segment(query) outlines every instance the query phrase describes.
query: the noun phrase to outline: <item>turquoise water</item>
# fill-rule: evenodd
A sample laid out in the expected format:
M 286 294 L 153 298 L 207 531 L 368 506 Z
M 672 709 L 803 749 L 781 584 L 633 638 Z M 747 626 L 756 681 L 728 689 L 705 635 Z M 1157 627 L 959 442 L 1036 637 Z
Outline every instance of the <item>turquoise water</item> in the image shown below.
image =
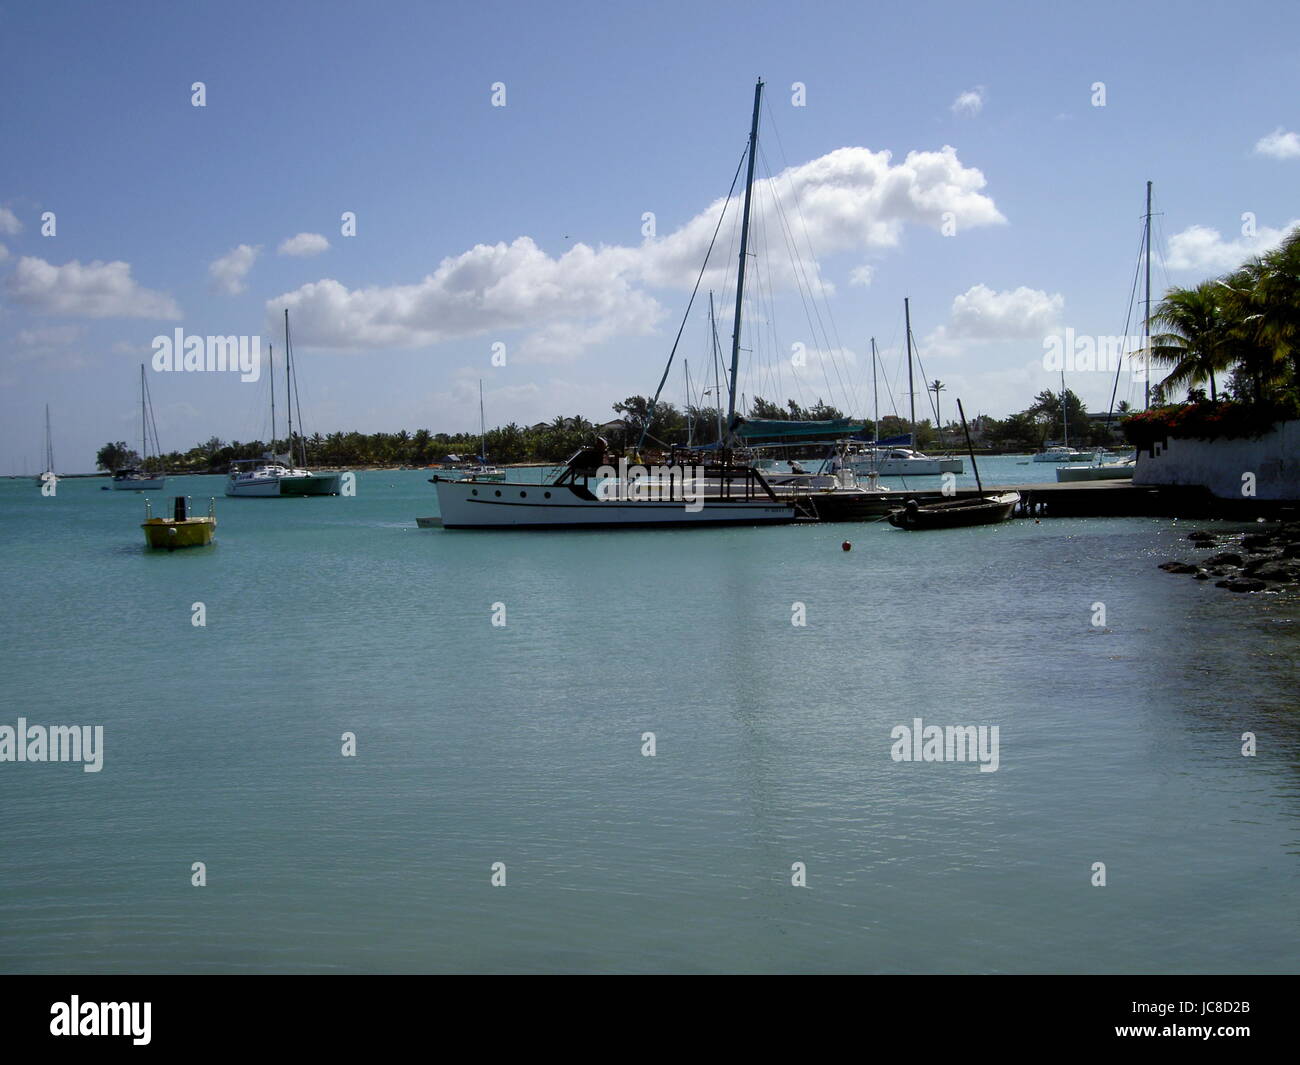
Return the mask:
M 172 555 L 143 551 L 141 498 L 99 490 L 100 481 L 64 480 L 51 500 L 26 481 L 0 481 L 0 660 L 6 697 L 0 723 L 103 724 L 105 765 L 97 774 L 66 764 L 0 763 L 0 971 L 77 972 L 589 971 L 604 972 L 1271 972 L 1296 970 L 1300 741 L 1295 709 L 1298 604 L 1277 596 L 1241 596 L 1156 569 L 1168 557 L 1189 557 L 1185 524 L 1153 519 L 1048 520 L 922 535 L 874 524 L 676 531 L 485 533 L 417 530 L 413 518 L 437 512 L 426 472 L 359 473 L 356 499 L 225 500 L 220 478 L 174 478 L 166 492 L 217 497 L 217 544 Z M 891 761 L 891 730 L 918 717 L 931 724 L 999 726 L 1000 767 Z M 990 484 L 1051 478 L 1053 469 L 994 458 L 980 466 Z M 1257 757 L 1240 755 L 1242 732 L 1258 734 Z M 340 756 L 343 732 L 357 734 L 357 757 Z M 190 886 L 194 861 L 206 862 L 207 887 Z M 791 886 L 792 863 L 806 863 L 807 888 Z M 1107 863 L 1107 887 L 1090 886 L 1095 861 Z M 491 886 L 492 863 L 505 862 L 507 885 Z M 191 625 L 193 603 L 206 604 L 207 627 Z M 642 756 L 642 733 L 655 733 L 657 755 Z M 804 603 L 807 626 L 791 626 L 793 603 Z M 505 603 L 506 626 L 492 626 L 493 603 Z

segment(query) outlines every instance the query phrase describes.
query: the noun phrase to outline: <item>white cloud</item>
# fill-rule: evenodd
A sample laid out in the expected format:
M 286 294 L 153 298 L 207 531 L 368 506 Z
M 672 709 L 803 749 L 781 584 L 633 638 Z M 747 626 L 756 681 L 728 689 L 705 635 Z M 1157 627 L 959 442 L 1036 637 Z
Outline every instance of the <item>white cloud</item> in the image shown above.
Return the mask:
M 23 229 L 22 224 L 13 212 L 8 208 L 4 207 L 0 207 L 0 232 L 9 235 L 16 235 Z
M 348 351 L 420 347 L 452 339 L 528 330 L 517 350 L 525 359 L 550 362 L 571 360 L 587 345 L 651 332 L 665 311 L 647 288 L 687 289 L 694 284 L 726 200 L 720 199 L 667 235 L 636 246 L 574 246 L 559 256 L 548 255 L 529 238 L 476 247 L 446 259 L 420 281 L 403 285 L 351 289 L 328 277 L 267 301 L 268 322 L 286 305 L 294 311 L 294 335 L 302 345 Z M 961 230 L 1006 222 L 990 197 L 982 192 L 986 182 L 980 170 L 963 166 L 952 148 L 910 153 L 896 165 L 889 152 L 845 147 L 755 184 L 754 232 L 767 232 L 778 249 L 761 261 L 771 287 L 786 290 L 801 276 L 820 282 L 814 261 L 792 262 L 777 234 L 788 224 L 805 256 L 810 248 L 823 257 L 843 251 L 897 246 L 908 223 L 939 229 L 947 212 L 955 213 Z M 735 266 L 716 249 L 704 285 L 720 289 Z M 727 211 L 728 222 L 739 223 L 738 196 Z
M 1039 339 L 1058 323 L 1064 307 L 1064 297 L 1059 293 L 1051 294 L 1024 286 L 1012 290 L 996 291 L 982 284 L 977 284 L 955 298 L 951 309 L 949 335 L 955 338 L 977 340 Z
M 951 106 L 952 113 L 959 117 L 974 117 L 982 111 L 986 97 L 986 92 L 983 86 L 976 86 L 975 88 L 962 92 L 956 97 Z
M 1300 135 L 1293 131 L 1285 131 L 1282 127 L 1278 127 L 1272 132 L 1262 137 L 1257 141 L 1254 149 L 1256 153 L 1279 159 L 1300 158 Z
M 866 287 L 870 286 L 874 278 L 874 267 L 865 263 L 853 269 L 850 275 L 850 285 L 857 286 Z
M 163 319 L 177 319 L 182 315 L 178 306 L 170 295 L 140 287 L 132 277 L 130 265 L 124 261 L 80 263 L 77 259 L 61 266 L 55 266 L 39 258 L 25 256 L 20 259 L 13 273 L 6 279 L 6 288 L 12 301 L 42 313 L 100 318 L 109 317 L 129 317 Z
M 1170 237 L 1167 264 L 1170 269 L 1221 272 L 1235 269 L 1252 256 L 1260 255 L 1276 247 L 1293 228 L 1300 224 L 1300 220 L 1292 220 L 1280 229 L 1260 225 L 1253 236 L 1243 236 L 1234 240 L 1225 240 L 1217 229 L 1200 225 L 1192 226 Z
M 252 268 L 261 250 L 261 246 L 251 246 L 247 244 L 240 244 L 225 255 L 212 262 L 209 266 L 209 272 L 216 287 L 230 295 L 236 295 L 244 291 L 247 287 L 244 279 Z
M 323 235 L 304 232 L 287 239 L 278 246 L 278 254 L 299 257 L 307 257 L 317 255 L 329 249 L 329 242 Z

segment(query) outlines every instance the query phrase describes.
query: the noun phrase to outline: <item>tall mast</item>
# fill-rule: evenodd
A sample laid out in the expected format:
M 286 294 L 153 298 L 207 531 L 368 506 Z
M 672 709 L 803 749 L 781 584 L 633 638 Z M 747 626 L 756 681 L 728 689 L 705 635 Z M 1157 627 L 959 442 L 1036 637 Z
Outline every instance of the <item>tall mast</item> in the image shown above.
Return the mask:
M 483 384 L 481 378 L 479 382 L 480 402 L 480 426 L 481 430 L 480 439 L 480 453 L 479 457 L 481 465 L 486 463 L 485 432 L 485 421 L 483 401 Z
M 688 424 L 688 435 L 687 446 L 689 450 L 693 445 L 693 424 L 691 390 L 689 372 L 689 361 L 684 358 L 684 368 L 687 416 Z
M 910 326 L 910 300 L 905 297 L 905 327 L 907 352 L 911 434 L 912 438 L 911 443 L 914 448 L 917 444 L 917 430 L 915 410 L 915 395 L 913 379 L 912 334 Z
M 52 446 L 52 439 L 50 423 L 50 413 L 49 406 L 47 403 L 45 407 L 47 468 L 47 472 L 54 472 L 54 464 Z
M 288 413 L 287 448 L 290 466 L 293 466 L 294 458 L 292 440 L 292 416 L 293 410 L 291 372 L 291 347 L 289 333 L 289 313 L 286 307 L 284 311 L 285 321 L 286 404 Z
M 141 464 L 142 468 L 147 465 L 147 426 L 145 410 L 145 390 L 144 364 L 142 363 L 140 367 L 141 401 L 142 437 Z
M 1145 250 L 1145 304 L 1144 327 L 1144 347 L 1146 367 L 1145 379 L 1145 408 L 1150 409 L 1150 321 L 1151 299 L 1151 213 L 1152 183 L 1149 179 L 1146 184 L 1146 206 L 1144 242 Z
M 731 378 L 729 384 L 728 415 L 727 423 L 729 432 L 734 429 L 736 390 L 741 333 L 741 324 L 753 182 L 755 163 L 761 98 L 763 83 L 760 77 L 756 84 L 748 152 L 747 173 L 739 254 L 738 276 L 733 327 L 731 364 Z
M 871 341 L 873 388 L 873 435 L 875 444 L 879 445 L 879 417 L 876 340 L 873 335 Z
M 275 408 L 274 385 L 273 345 L 268 344 L 268 361 L 271 397 L 271 427 L 270 456 L 272 461 L 274 461 L 275 453 L 274 447 L 275 431 Z

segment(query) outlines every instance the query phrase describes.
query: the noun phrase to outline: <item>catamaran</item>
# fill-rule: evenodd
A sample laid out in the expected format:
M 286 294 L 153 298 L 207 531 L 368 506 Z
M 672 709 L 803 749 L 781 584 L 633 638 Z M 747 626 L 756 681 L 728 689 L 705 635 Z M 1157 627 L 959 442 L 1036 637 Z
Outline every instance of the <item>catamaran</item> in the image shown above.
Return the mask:
M 268 349 L 268 360 L 271 389 L 271 430 L 272 450 L 260 459 L 236 460 L 231 463 L 225 491 L 226 496 L 269 497 L 293 497 L 339 495 L 340 474 L 312 471 L 307 468 L 305 436 L 301 433 L 301 413 L 299 408 L 302 467 L 294 466 L 293 412 L 297 397 L 296 374 L 292 364 L 288 308 L 285 312 L 286 367 L 286 403 L 288 410 L 288 454 L 281 456 L 274 453 L 275 429 L 275 410 L 273 353 Z
M 151 471 L 138 466 L 133 466 L 113 471 L 111 485 L 112 490 L 152 491 L 163 490 L 167 476 L 159 469 Z M 152 425 L 154 446 L 158 451 L 156 427 L 153 422 L 153 414 L 145 376 L 145 366 L 141 363 L 140 372 L 142 436 L 141 463 L 147 466 L 149 455 L 150 428 Z M 161 457 L 159 453 L 157 466 L 161 467 Z

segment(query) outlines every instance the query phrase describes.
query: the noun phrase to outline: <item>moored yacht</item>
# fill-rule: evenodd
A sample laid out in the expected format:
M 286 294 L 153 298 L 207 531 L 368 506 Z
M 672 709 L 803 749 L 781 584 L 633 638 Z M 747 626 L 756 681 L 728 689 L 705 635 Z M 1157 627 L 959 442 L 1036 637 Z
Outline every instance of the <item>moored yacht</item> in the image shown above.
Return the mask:
M 288 466 L 277 460 L 268 458 L 259 460 L 235 460 L 231 465 L 225 492 L 227 496 L 273 497 L 287 496 L 316 496 L 335 495 L 339 494 L 340 474 L 319 472 Z

